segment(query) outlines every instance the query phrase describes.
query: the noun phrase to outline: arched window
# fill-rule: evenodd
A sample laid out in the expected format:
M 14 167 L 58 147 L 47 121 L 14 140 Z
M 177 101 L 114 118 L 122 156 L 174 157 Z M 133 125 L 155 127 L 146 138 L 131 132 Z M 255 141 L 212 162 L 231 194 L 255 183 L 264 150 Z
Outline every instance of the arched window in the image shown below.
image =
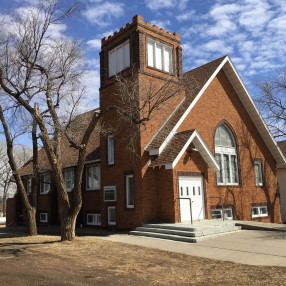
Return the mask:
M 215 135 L 215 157 L 220 167 L 220 171 L 217 174 L 217 183 L 220 185 L 238 185 L 238 174 L 237 157 L 236 146 L 234 138 L 231 132 L 228 127 L 224 125 L 220 125 L 216 130 Z

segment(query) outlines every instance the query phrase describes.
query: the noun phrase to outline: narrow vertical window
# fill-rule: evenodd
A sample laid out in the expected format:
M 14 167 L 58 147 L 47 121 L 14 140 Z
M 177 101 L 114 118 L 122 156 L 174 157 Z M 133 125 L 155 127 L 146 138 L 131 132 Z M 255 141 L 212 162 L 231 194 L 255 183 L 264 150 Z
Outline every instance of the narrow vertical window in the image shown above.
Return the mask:
M 40 194 L 45 194 L 49 193 L 51 186 L 51 175 L 48 173 L 41 175 L 40 192 Z
M 86 168 L 86 190 L 96 190 L 100 189 L 100 166 L 97 164 L 93 164 L 95 165 L 88 165 Z
M 30 178 L 27 178 L 27 194 L 30 194 L 32 190 L 32 177 L 28 177 Z
M 133 175 L 128 175 L 124 178 L 126 178 L 126 198 L 127 208 L 134 208 L 135 197 L 134 190 L 134 179 Z
M 260 161 L 255 161 L 254 164 L 254 168 L 255 176 L 256 186 L 261 186 L 263 185 L 262 170 L 262 162 Z
M 111 225 L 116 225 L 116 207 L 108 207 L 108 224 Z
M 108 153 L 107 151 L 108 159 L 108 165 L 111 165 L 115 163 L 114 156 L 114 136 L 110 135 L 110 137 L 109 135 L 107 139 L 107 143 Z
M 74 170 L 75 169 L 72 168 L 64 170 L 64 176 L 65 184 L 67 192 L 71 192 L 74 187 Z
M 237 157 L 236 146 L 235 141 L 233 135 L 227 126 L 221 125 L 216 129 L 215 136 L 215 157 L 218 164 L 221 170 L 216 174 L 217 180 L 217 184 L 222 185 L 238 185 L 239 181 L 238 176 L 238 170 Z

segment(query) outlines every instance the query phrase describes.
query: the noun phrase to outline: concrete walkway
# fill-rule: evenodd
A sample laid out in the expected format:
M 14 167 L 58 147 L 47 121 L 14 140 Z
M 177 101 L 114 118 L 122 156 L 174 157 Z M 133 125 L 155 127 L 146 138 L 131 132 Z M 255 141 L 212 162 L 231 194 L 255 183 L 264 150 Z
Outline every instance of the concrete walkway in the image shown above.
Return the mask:
M 245 230 L 244 230 L 228 234 L 194 244 L 159 239 L 144 237 L 132 236 L 124 234 L 118 235 L 116 234 L 103 237 L 93 237 L 96 239 L 103 239 L 118 242 L 131 244 L 140 246 L 185 254 L 189 255 L 239 263 L 254 265 L 282 266 L 286 267 L 286 233 L 279 231 L 246 230 Z

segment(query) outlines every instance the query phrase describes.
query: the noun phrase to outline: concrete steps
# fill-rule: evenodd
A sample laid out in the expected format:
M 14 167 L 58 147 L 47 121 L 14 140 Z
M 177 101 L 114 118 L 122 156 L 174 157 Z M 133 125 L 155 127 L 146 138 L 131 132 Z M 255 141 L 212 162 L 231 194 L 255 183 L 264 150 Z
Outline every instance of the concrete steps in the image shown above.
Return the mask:
M 240 230 L 241 228 L 240 226 L 236 226 L 234 222 L 221 222 L 219 223 L 215 222 L 212 224 L 206 225 L 202 223 L 201 225 L 199 224 L 194 225 L 188 224 L 146 224 L 141 227 L 137 227 L 134 231 L 130 231 L 129 234 L 133 235 L 158 238 L 192 243 L 196 243 L 205 240 L 214 238 L 225 234 L 234 232 Z

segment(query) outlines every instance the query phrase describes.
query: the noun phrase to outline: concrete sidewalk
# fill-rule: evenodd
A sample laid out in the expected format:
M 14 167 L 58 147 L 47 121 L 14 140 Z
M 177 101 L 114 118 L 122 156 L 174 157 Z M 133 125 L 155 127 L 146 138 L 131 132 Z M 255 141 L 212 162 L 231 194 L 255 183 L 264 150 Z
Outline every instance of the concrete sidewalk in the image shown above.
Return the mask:
M 167 251 L 180 253 L 225 261 L 231 261 L 236 263 L 240 263 L 254 265 L 282 266 L 286 267 L 286 233 L 279 231 L 244 230 L 233 233 L 224 235 L 219 237 L 194 244 L 159 239 L 144 237 L 132 236 L 124 234 L 119 235 L 115 234 L 104 237 L 93 237 L 96 239 L 101 239 L 130 244 Z

